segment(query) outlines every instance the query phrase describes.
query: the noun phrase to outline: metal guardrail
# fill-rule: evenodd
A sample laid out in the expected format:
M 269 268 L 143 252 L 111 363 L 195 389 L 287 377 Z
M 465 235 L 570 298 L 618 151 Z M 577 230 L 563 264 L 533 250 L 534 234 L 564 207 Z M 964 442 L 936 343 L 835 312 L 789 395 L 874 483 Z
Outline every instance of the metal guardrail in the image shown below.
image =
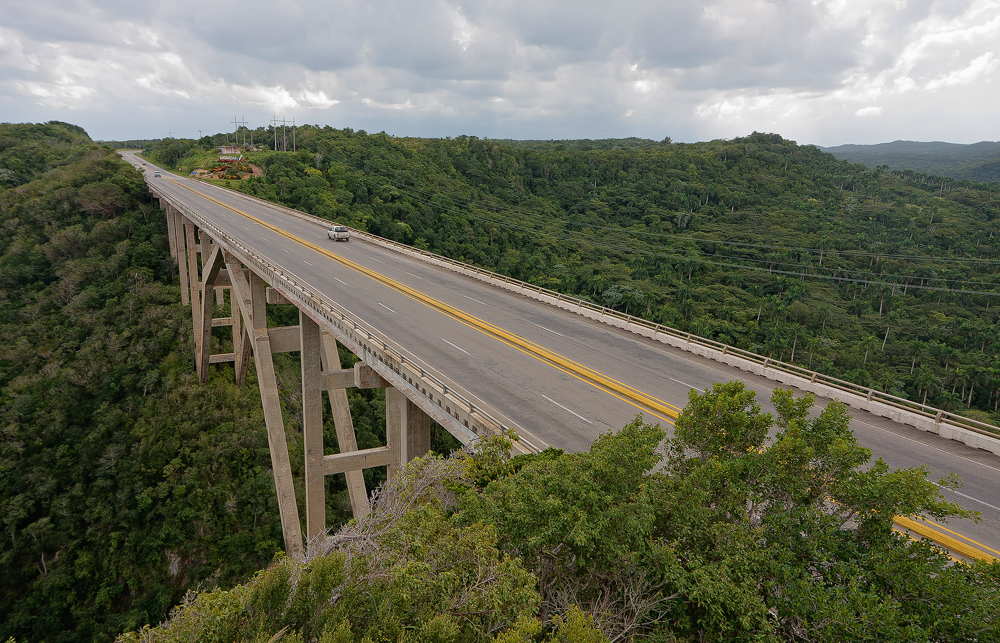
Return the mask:
M 505 432 L 510 428 L 497 419 L 485 404 L 474 402 L 472 395 L 431 372 L 430 367 L 368 324 L 351 316 L 345 309 L 323 295 L 312 290 L 305 282 L 286 270 L 269 262 L 251 247 L 222 230 L 186 206 L 170 203 L 174 207 L 207 232 L 273 287 L 279 288 L 284 295 L 328 322 L 342 341 L 367 363 L 383 376 L 394 373 L 439 410 L 437 420 L 464 434 L 467 440 Z M 538 448 L 522 439 L 515 447 L 522 451 L 538 452 Z M 151 191 L 160 198 L 169 199 L 151 187 Z
M 364 237 L 382 246 L 449 266 L 458 271 L 469 272 L 530 292 L 583 308 L 600 315 L 612 318 L 647 329 L 657 334 L 681 340 L 687 343 L 719 351 L 724 355 L 731 355 L 759 365 L 766 369 L 772 369 L 847 393 L 863 397 L 869 402 L 875 401 L 931 419 L 938 423 L 945 422 L 988 437 L 1000 438 L 1000 427 L 968 418 L 964 416 L 886 393 L 768 357 L 633 316 L 581 299 L 513 278 L 352 228 L 352 234 Z M 304 220 L 327 226 L 333 222 L 306 213 L 232 190 L 225 190 L 254 202 L 271 207 Z

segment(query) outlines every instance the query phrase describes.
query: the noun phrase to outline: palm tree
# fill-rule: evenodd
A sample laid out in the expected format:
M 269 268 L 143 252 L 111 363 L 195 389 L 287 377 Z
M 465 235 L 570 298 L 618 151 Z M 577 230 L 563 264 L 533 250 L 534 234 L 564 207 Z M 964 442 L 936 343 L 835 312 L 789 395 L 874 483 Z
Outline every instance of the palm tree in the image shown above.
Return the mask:
M 826 305 L 821 305 L 817 310 L 817 316 L 822 325 L 821 328 L 825 333 L 825 327 L 827 323 L 832 316 L 830 307 Z
M 969 390 L 968 399 L 965 405 L 971 408 L 974 389 L 977 383 L 985 385 L 989 380 L 989 369 L 976 366 L 968 366 L 966 370 L 968 374 L 969 386 Z
M 888 336 L 891 328 L 897 321 L 899 317 L 899 312 L 895 310 L 887 312 L 886 319 L 887 327 L 881 348 L 881 352 L 884 352 Z
M 920 356 L 926 350 L 926 343 L 920 340 L 911 340 L 906 343 L 907 351 L 912 357 L 910 373 L 908 374 L 913 375 L 916 362 Z
M 604 291 L 609 286 L 609 281 L 607 277 L 599 273 L 597 273 L 591 277 L 589 284 L 593 290 L 593 294 L 597 295 Z
M 937 398 L 940 406 L 943 410 L 950 411 L 956 411 L 962 404 L 962 397 L 953 393 L 953 392 L 944 391 Z
M 917 370 L 915 374 L 915 382 L 918 388 L 918 392 L 922 391 L 923 395 L 921 404 L 926 406 L 926 400 L 928 395 L 932 390 L 936 392 L 940 390 L 941 382 L 932 369 L 922 364 Z
M 791 354 L 789 360 L 790 363 L 794 363 L 794 359 L 797 342 L 798 338 L 803 332 L 803 327 L 796 323 L 790 324 L 792 337 L 793 339 L 791 350 Z
M 862 344 L 865 348 L 865 351 L 863 359 L 863 366 L 866 364 L 869 353 L 873 346 L 877 344 L 877 338 L 873 335 L 869 335 L 863 340 Z

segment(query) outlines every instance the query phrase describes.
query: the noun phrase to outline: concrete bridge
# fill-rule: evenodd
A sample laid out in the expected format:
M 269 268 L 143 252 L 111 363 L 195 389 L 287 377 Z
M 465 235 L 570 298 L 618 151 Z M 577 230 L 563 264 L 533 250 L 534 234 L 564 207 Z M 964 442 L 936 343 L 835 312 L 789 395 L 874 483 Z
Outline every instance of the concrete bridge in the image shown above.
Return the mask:
M 927 466 L 933 478 L 959 472 L 966 485 L 959 493 L 945 491 L 948 499 L 983 513 L 983 520 L 945 527 L 921 522 L 900 523 L 899 528 L 931 538 L 968 557 L 996 556 L 1000 545 L 1000 441 L 989 426 L 657 325 L 356 231 L 349 242 L 337 244 L 326 237 L 330 222 L 204 183 L 149 170 L 146 181 L 166 214 L 172 256 L 177 261 L 184 305 L 191 305 L 198 372 L 204 380 L 212 364 L 232 363 L 238 383 L 244 383 L 252 354 L 260 390 L 287 553 L 301 556 L 307 544 L 325 533 L 324 476 L 345 474 L 355 516 L 369 511 L 362 470 L 386 465 L 390 476 L 429 448 L 431 419 L 464 443 L 509 429 L 521 436 L 515 448 L 534 453 L 550 445 L 573 451 L 586 450 L 598 434 L 619 429 L 641 412 L 646 421 L 672 424 L 691 388 L 705 389 L 718 380 L 743 379 L 765 407 L 775 384 L 815 393 L 819 403 L 838 398 L 854 409 L 852 427 L 860 442 L 894 467 Z M 296 502 L 273 361 L 274 353 L 295 351 L 301 356 L 306 509 L 304 538 Z M 384 387 L 386 394 L 386 447 L 357 450 L 345 388 Z M 295 305 L 300 319 L 297 326 L 268 328 L 267 305 Z M 327 391 L 340 453 L 330 454 L 323 445 L 323 391 Z M 352 370 L 340 368 L 337 341 L 360 358 Z M 223 332 L 228 352 L 219 352 Z M 135 155 L 122 154 L 138 166 Z

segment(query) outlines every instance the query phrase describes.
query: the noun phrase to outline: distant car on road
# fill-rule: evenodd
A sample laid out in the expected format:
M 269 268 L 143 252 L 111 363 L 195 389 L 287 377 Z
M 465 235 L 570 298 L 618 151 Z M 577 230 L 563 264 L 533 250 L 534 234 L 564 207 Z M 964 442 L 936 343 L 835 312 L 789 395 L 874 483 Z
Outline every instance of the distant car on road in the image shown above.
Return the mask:
M 329 239 L 337 241 L 348 241 L 350 237 L 347 227 L 340 225 L 334 225 L 327 233 Z
M 158 177 L 162 176 L 161 175 L 160 171 L 156 170 L 153 174 L 154 178 Z

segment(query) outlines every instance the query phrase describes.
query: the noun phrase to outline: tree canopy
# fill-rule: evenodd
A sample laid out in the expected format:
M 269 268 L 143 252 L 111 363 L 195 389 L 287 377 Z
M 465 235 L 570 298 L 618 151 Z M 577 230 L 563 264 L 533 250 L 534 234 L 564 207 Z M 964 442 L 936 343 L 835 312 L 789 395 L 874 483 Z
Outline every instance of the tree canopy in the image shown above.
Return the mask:
M 1000 564 L 957 565 L 934 546 L 910 540 L 891 529 L 895 514 L 968 515 L 944 499 L 921 469 L 890 471 L 854 441 L 843 406 L 834 402 L 813 418 L 811 398 L 775 392 L 776 416 L 761 412 L 752 393 L 736 382 L 718 385 L 704 394 L 694 391 L 671 439 L 662 428 L 636 420 L 618 432 L 600 436 L 588 453 L 547 452 L 510 459 L 504 438 L 490 438 L 497 445 L 418 460 L 379 491 L 371 514 L 337 532 L 303 564 L 280 558 L 243 588 L 202 594 L 175 610 L 168 624 L 125 635 L 119 641 L 230 640 L 406 642 L 651 641 L 982 641 L 1000 638 Z

